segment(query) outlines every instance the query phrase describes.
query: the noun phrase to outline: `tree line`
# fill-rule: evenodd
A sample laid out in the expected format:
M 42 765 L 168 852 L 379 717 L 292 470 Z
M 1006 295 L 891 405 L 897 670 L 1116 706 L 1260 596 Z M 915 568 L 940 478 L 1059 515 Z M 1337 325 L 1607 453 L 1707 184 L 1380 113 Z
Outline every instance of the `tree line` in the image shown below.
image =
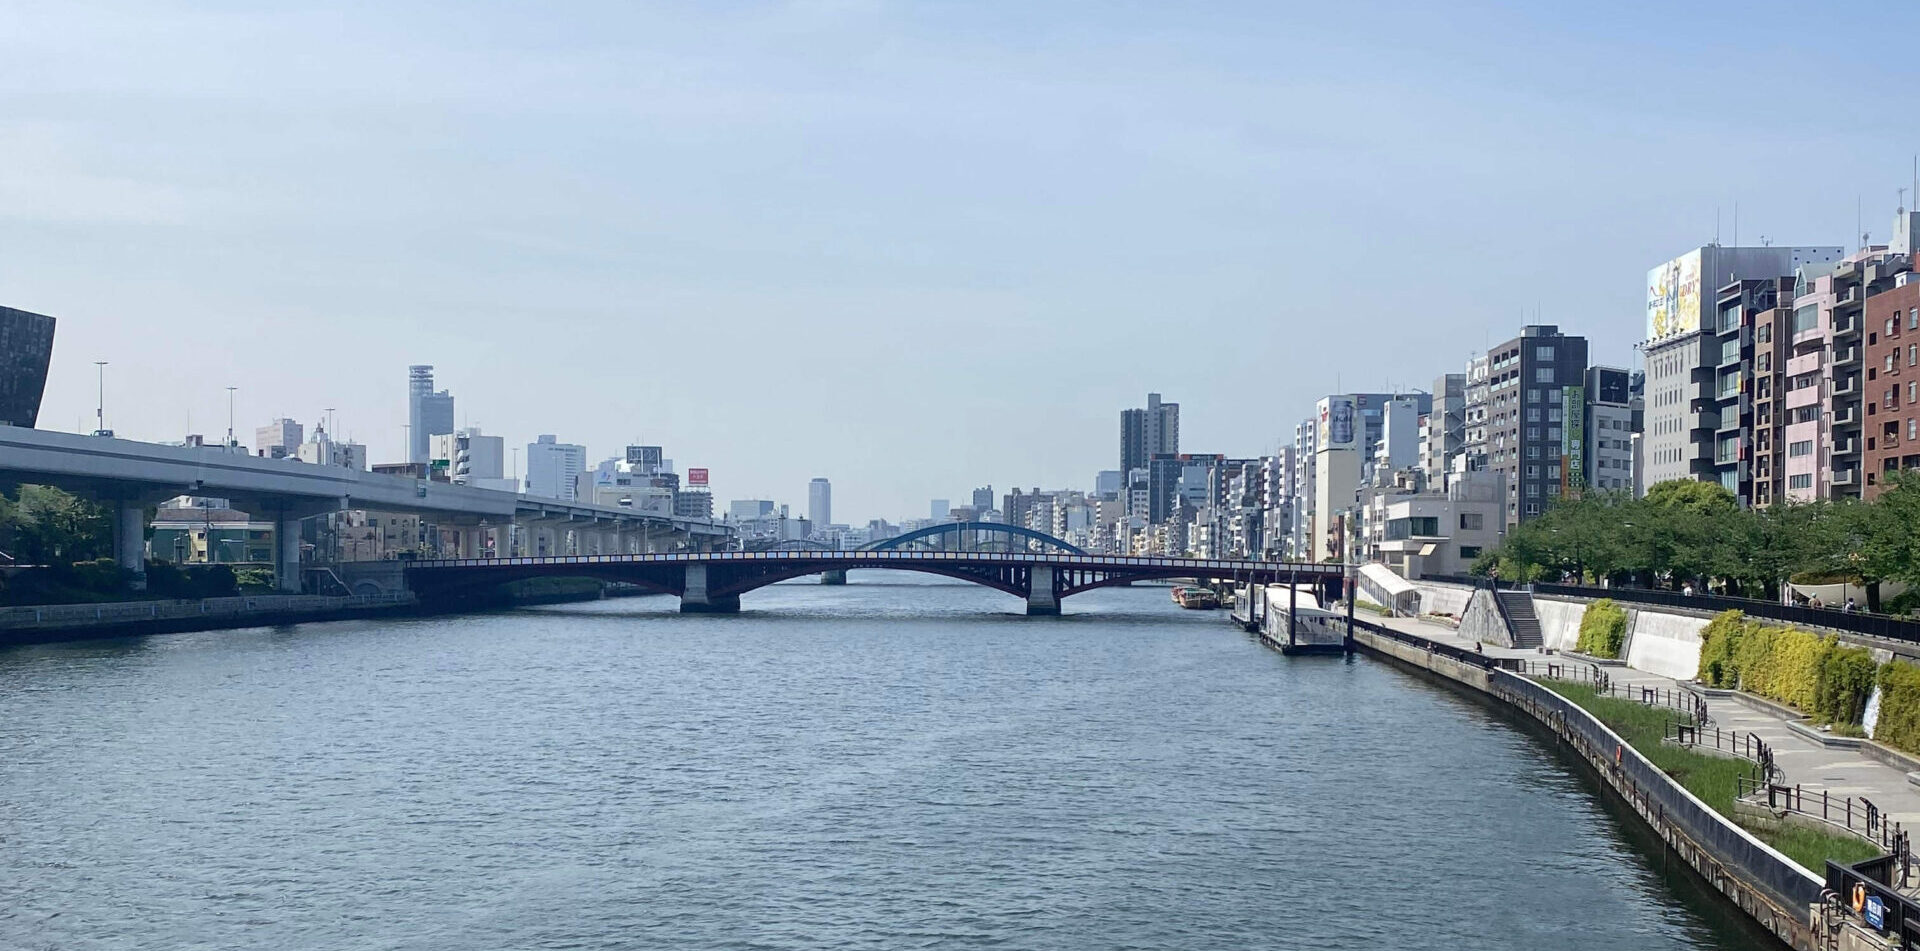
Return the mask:
M 1623 492 L 1590 491 L 1558 500 L 1538 517 L 1509 530 L 1498 548 L 1483 553 L 1473 566 L 1474 573 L 1514 581 L 1574 579 L 1585 582 L 1718 591 L 1729 595 L 1773 599 L 1788 580 L 1804 583 L 1850 581 L 1867 587 L 1870 610 L 1880 610 L 1878 584 L 1898 580 L 1920 593 L 1920 473 L 1886 473 L 1883 492 L 1871 501 L 1843 499 L 1742 508 L 1732 494 L 1716 483 L 1677 480 L 1656 484 L 1640 499 Z

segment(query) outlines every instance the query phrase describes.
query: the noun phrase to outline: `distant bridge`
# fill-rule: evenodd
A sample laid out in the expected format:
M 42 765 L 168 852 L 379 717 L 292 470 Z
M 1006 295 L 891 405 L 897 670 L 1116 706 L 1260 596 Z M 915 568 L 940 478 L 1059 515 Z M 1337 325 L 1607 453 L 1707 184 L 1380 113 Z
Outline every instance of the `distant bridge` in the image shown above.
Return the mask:
M 737 613 L 743 593 L 801 576 L 859 568 L 915 571 L 960 579 L 999 590 L 1024 600 L 1028 615 L 1058 615 L 1063 598 L 1096 588 L 1157 579 L 1190 578 L 1198 580 L 1311 585 L 1332 601 L 1342 585 L 1344 565 L 1332 564 L 1100 555 L 1070 552 L 992 552 L 872 548 L 848 551 L 786 551 L 638 554 L 559 557 L 424 560 L 405 563 L 406 584 L 425 600 L 456 600 L 507 582 L 539 577 L 584 577 L 627 583 L 678 596 L 682 612 Z

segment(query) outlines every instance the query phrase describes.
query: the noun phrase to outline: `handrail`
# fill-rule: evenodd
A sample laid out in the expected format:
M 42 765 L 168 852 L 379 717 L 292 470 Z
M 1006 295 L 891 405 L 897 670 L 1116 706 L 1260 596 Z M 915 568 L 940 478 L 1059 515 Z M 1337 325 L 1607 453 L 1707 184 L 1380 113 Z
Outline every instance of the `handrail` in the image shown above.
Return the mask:
M 1885 638 L 1920 643 L 1920 622 L 1891 616 L 1787 605 L 1765 600 L 1620 587 L 1604 588 L 1581 585 L 1536 583 L 1533 588 L 1536 593 L 1586 598 L 1610 598 L 1615 600 L 1716 612 L 1733 609 L 1758 618 L 1821 627 Z

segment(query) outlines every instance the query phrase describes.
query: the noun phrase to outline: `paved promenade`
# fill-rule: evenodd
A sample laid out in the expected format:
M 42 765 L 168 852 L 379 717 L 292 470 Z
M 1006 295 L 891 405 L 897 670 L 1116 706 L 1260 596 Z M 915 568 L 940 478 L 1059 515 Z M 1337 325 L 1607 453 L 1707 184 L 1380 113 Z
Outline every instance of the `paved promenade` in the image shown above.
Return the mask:
M 1872 801 L 1887 817 L 1909 830 L 1920 834 L 1920 787 L 1908 781 L 1906 771 L 1873 758 L 1858 749 L 1830 747 L 1789 727 L 1790 718 L 1764 704 L 1728 697 L 1713 697 L 1708 699 L 1708 712 L 1715 727 L 1753 733 L 1773 748 L 1776 764 L 1784 773 L 1784 785 L 1800 785 L 1807 795 L 1817 797 L 1823 790 L 1835 798 L 1862 797 Z M 1444 625 L 1416 619 L 1370 617 L 1365 619 L 1429 639 L 1472 649 L 1477 645 Z M 1607 666 L 1606 673 L 1617 683 L 1672 688 L 1683 684 L 1672 679 L 1622 666 Z M 1488 656 L 1541 658 L 1535 651 L 1492 647 L 1482 649 Z

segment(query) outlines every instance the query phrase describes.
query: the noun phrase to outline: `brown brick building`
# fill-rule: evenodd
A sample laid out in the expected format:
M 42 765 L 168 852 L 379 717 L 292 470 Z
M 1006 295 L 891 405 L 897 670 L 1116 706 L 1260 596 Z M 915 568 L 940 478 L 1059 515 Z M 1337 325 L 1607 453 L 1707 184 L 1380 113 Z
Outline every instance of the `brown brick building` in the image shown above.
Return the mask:
M 1867 298 L 1864 313 L 1865 410 L 1864 493 L 1869 499 L 1882 491 L 1884 473 L 1902 468 L 1920 468 L 1920 281 L 1913 281 Z

